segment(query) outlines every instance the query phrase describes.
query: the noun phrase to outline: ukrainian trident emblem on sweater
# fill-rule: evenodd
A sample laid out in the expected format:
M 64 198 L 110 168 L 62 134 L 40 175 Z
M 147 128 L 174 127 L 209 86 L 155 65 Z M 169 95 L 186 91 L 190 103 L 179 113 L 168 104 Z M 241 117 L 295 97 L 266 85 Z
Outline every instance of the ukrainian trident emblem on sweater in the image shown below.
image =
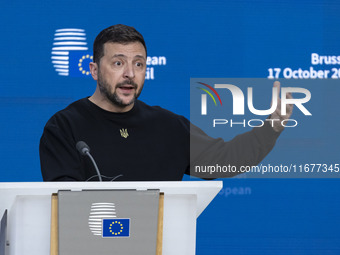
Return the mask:
M 120 129 L 120 133 L 123 138 L 127 138 L 129 135 L 127 131 L 127 129 Z

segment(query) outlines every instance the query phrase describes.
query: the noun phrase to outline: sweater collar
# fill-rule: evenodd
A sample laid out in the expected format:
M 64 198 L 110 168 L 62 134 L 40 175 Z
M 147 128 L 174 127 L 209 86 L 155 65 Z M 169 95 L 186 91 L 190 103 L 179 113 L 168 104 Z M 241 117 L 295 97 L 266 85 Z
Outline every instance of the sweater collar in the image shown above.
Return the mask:
M 87 103 L 92 110 L 99 112 L 97 113 L 103 114 L 109 117 L 113 117 L 123 118 L 130 117 L 134 115 L 138 112 L 139 106 L 139 100 L 135 100 L 133 108 L 129 111 L 125 112 L 118 112 L 120 113 L 115 112 L 111 112 L 101 108 L 89 100 L 89 97 L 87 97 L 86 99 L 85 97 L 86 105 Z

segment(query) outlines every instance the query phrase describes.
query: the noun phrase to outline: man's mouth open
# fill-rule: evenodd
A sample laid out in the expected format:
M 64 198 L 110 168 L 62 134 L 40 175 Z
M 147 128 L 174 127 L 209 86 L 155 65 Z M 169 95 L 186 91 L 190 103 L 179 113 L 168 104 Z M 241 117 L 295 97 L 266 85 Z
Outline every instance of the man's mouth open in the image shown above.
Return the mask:
M 124 86 L 119 86 L 118 88 L 123 91 L 126 92 L 130 92 L 134 90 L 135 90 L 135 86 L 131 85 L 122 85 Z

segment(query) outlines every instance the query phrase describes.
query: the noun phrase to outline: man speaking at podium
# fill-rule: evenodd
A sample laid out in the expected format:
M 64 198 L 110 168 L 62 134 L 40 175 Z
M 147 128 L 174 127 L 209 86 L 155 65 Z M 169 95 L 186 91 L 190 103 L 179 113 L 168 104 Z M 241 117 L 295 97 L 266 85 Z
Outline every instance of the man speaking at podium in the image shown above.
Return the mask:
M 108 181 L 177 181 L 182 180 L 184 174 L 190 174 L 190 167 L 201 161 L 239 166 L 248 165 L 256 165 L 270 152 L 283 128 L 279 122 L 275 120 L 273 128 L 268 122 L 262 127 L 256 128 L 227 142 L 209 137 L 197 127 L 192 126 L 190 131 L 190 123 L 185 117 L 177 115 L 158 106 L 150 106 L 137 99 L 141 92 L 144 84 L 146 68 L 147 49 L 142 35 L 132 27 L 124 25 L 116 25 L 105 29 L 95 38 L 93 50 L 93 61 L 90 65 L 91 76 L 97 81 L 96 90 L 92 96 L 78 100 L 54 115 L 46 124 L 40 143 L 40 153 L 41 169 L 44 181 L 98 181 L 100 175 L 101 179 Z M 81 148 L 75 148 L 80 141 L 85 142 L 91 150 L 92 155 L 98 166 L 99 174 L 89 157 L 82 155 Z M 287 115 L 282 116 L 279 108 L 269 117 L 275 119 L 289 118 L 293 106 L 287 106 Z M 190 137 L 194 143 L 190 152 Z M 230 177 L 236 174 L 231 173 L 223 177 Z

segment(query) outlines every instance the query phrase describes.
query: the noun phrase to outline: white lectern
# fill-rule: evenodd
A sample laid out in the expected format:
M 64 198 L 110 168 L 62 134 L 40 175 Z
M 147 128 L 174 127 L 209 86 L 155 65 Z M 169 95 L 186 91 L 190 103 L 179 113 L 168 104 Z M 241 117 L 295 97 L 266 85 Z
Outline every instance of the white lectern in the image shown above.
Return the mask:
M 138 190 L 157 189 L 164 193 L 164 211 L 163 234 L 163 255 L 176 255 L 180 254 L 191 255 L 195 255 L 196 235 L 196 219 L 219 192 L 222 187 L 222 181 L 198 181 L 196 182 L 105 182 L 101 183 L 95 182 L 62 182 L 16 183 L 2 183 L 0 186 L 0 210 L 1 216 L 7 208 L 8 210 L 8 255 L 48 255 L 50 251 L 51 198 L 51 193 L 56 193 L 60 190 L 70 190 L 74 191 L 87 190 L 111 190 L 134 189 Z

